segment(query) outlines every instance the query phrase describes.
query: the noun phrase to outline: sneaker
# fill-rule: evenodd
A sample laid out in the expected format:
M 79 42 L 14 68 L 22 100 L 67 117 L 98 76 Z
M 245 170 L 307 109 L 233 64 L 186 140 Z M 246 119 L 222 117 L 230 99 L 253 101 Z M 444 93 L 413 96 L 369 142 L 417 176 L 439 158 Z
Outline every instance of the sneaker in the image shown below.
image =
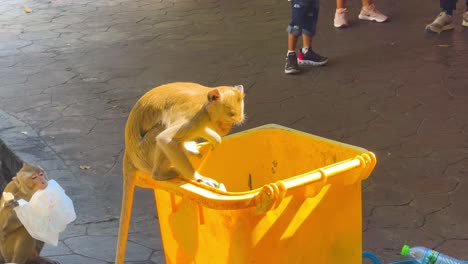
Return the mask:
M 347 18 L 347 9 L 345 8 L 338 8 L 340 9 L 336 9 L 334 20 L 334 26 L 338 28 L 340 28 L 347 27 L 349 24 Z
M 299 65 L 307 65 L 320 66 L 324 65 L 328 62 L 328 58 L 322 56 L 316 53 L 310 48 L 309 48 L 306 53 L 303 53 L 302 50 L 299 50 L 299 54 L 298 61 Z
M 454 29 L 454 25 L 453 23 L 452 16 L 448 15 L 445 11 L 442 11 L 436 18 L 432 23 L 427 25 L 425 29 L 430 32 L 439 33 L 446 30 L 450 30 Z
M 468 11 L 466 11 L 463 15 L 462 25 L 466 27 L 468 27 Z
M 298 64 L 297 56 L 295 52 L 289 52 L 287 55 L 285 67 L 285 73 L 288 74 L 293 74 L 298 73 L 300 72 Z
M 370 5 L 366 7 L 362 7 L 359 15 L 358 18 L 364 20 L 375 21 L 381 23 L 379 22 L 384 22 L 388 20 L 388 17 L 380 12 L 381 11 L 377 10 L 374 4 L 370 4 Z

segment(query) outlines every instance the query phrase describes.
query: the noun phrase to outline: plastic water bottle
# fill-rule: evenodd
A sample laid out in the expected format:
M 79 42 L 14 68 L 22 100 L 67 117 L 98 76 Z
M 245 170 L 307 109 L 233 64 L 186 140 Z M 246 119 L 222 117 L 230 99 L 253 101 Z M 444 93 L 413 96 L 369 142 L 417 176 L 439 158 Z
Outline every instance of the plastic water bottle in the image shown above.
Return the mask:
M 414 247 L 410 248 L 408 245 L 404 245 L 401 252 L 401 255 L 410 257 L 414 261 L 419 264 L 467 264 L 468 262 L 459 260 L 445 255 L 431 249 L 423 247 Z

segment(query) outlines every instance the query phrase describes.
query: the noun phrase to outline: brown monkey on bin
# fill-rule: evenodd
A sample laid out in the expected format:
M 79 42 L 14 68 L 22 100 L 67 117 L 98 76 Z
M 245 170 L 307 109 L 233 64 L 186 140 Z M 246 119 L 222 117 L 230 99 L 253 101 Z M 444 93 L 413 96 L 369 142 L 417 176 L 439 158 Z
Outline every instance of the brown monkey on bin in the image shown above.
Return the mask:
M 234 124 L 241 124 L 244 120 L 244 91 L 242 85 L 234 86 L 206 87 L 195 83 L 177 82 L 156 87 L 145 94 L 139 99 L 129 114 L 125 130 L 125 150 L 123 158 L 123 192 L 119 234 L 115 264 L 123 264 L 134 192 L 136 171 L 141 171 L 156 180 L 165 180 L 180 176 L 188 180 L 196 180 L 213 187 L 219 184 L 214 180 L 200 175 L 193 167 L 189 160 L 188 155 L 199 155 L 195 142 L 196 138 L 204 138 L 214 147 L 221 143 L 221 136 L 227 135 Z
M 45 242 L 37 240 L 32 237 L 21 223 L 13 209 L 18 205 L 18 200 L 23 199 L 29 201 L 36 191 L 45 189 L 48 185 L 46 173 L 42 169 L 24 162 L 22 168 L 5 188 L 3 193 L 8 193 L 13 195 L 13 199 L 6 201 L 4 195 L 0 201 L 0 263 L 34 264 L 59 264 L 59 262 L 43 257 L 39 256 Z

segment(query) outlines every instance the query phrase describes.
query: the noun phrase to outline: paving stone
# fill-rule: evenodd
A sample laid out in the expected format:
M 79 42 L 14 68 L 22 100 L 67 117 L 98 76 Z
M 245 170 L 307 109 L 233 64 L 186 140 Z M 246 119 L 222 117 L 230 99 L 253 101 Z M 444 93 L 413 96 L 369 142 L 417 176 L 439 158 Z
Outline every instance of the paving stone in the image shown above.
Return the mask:
M 41 255 L 47 257 L 55 256 L 66 255 L 72 254 L 72 253 L 68 247 L 67 248 L 63 242 L 59 242 L 59 243 L 57 246 L 46 244 L 41 252 Z
M 66 228 L 60 235 L 60 239 L 63 240 L 68 238 L 75 237 L 84 236 L 86 233 L 86 229 L 87 227 L 83 225 L 79 225 L 72 223 L 70 223 Z
M 67 246 L 74 252 L 80 255 L 88 257 L 99 260 L 106 261 L 110 262 L 114 260 L 115 256 L 116 237 L 85 236 L 83 237 L 69 238 L 64 241 Z M 145 247 L 139 245 L 132 242 L 128 242 L 127 245 L 128 248 L 126 256 L 125 261 L 143 261 L 149 259 L 151 255 L 152 251 Z
M 35 32 L 30 32 L 24 33 L 20 35 L 20 38 L 26 40 L 34 40 L 49 39 L 56 38 L 60 35 L 57 33 L 56 33 L 49 31 L 37 31 Z
M 385 206 L 392 205 L 402 205 L 409 204 L 412 200 L 414 196 L 410 193 L 406 192 L 397 188 L 393 188 L 390 186 L 377 186 L 373 185 L 363 191 L 363 200 L 364 200 L 373 205 L 382 206 L 387 205 Z
M 129 240 L 143 246 L 156 250 L 162 250 L 163 248 L 162 241 L 160 237 L 159 231 L 155 232 L 141 233 L 140 232 L 129 234 Z M 159 230 L 159 226 L 154 225 L 153 229 Z
M 437 250 L 444 254 L 460 260 L 464 260 L 468 259 L 468 253 L 466 249 L 468 245 L 468 241 L 466 240 L 446 240 L 442 245 L 438 246 L 436 250 Z
M 74 138 L 78 137 L 87 133 L 95 126 L 96 122 L 94 118 L 78 116 L 74 117 L 64 117 L 60 119 L 55 122 L 50 126 L 42 130 L 41 136 L 53 136 L 57 139 L 62 138 Z
M 91 264 L 104 264 L 108 263 L 108 262 L 86 257 L 81 256 L 77 255 L 65 255 L 63 256 L 54 256 L 53 259 L 59 261 L 60 263 L 73 264 L 84 264 L 82 263 Z
M 164 264 L 166 263 L 165 258 L 164 252 L 162 251 L 156 251 L 152 254 L 151 259 L 151 261 L 157 264 Z
M 425 195 L 418 197 L 417 197 L 411 202 L 411 206 L 417 210 L 425 215 L 431 214 L 443 209 L 451 205 L 450 197 L 448 193 L 444 193 L 440 194 L 433 194 Z
M 45 88 L 65 83 L 77 75 L 74 72 L 54 70 L 56 71 L 49 71 L 41 72 L 32 76 L 28 76 L 28 82 L 29 82 L 37 86 L 41 86 Z
M 408 206 L 383 206 L 383 207 L 375 207 L 372 214 L 369 218 L 370 222 L 369 223 L 371 227 L 384 228 L 418 228 L 424 226 L 424 217 L 421 213 L 417 212 L 415 208 Z

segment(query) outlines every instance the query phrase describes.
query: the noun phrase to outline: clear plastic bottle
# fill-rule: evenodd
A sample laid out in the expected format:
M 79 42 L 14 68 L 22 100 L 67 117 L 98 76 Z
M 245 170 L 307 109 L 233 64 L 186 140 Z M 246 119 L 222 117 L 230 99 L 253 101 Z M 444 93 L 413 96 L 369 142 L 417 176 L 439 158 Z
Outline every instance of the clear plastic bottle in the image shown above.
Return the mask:
M 445 255 L 431 249 L 423 247 L 409 247 L 408 245 L 404 245 L 401 252 L 401 255 L 410 257 L 414 261 L 419 264 L 467 264 L 468 262 L 459 260 Z

